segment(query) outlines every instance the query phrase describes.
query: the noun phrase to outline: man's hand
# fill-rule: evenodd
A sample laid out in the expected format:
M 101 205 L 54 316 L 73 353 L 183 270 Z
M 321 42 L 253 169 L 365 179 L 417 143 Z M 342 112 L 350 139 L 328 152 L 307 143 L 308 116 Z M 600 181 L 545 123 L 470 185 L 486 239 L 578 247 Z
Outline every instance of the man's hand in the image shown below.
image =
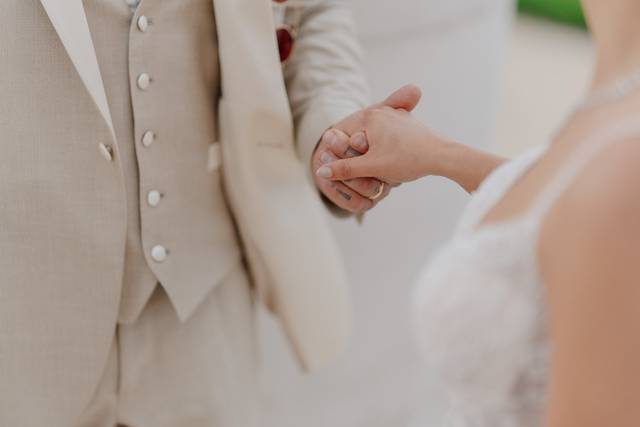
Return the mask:
M 364 151 L 358 151 L 351 146 L 349 136 L 338 129 L 329 129 L 324 135 L 313 156 L 311 166 L 315 179 L 315 183 L 322 193 L 337 206 L 352 213 L 362 213 L 372 208 L 389 193 L 389 187 L 385 185 L 383 190 L 383 182 L 373 178 L 361 178 L 345 182 L 329 180 L 315 176 L 315 171 L 324 165 L 337 160 L 359 156 L 366 152 L 366 141 Z M 375 200 L 371 200 L 379 193 L 382 188 L 383 192 Z
M 392 108 L 412 111 L 417 105 L 421 97 L 420 89 L 412 85 L 407 85 L 395 92 L 384 101 L 359 112 L 353 114 L 335 125 L 324 134 L 311 159 L 311 166 L 316 185 L 323 194 L 337 206 L 352 213 L 363 213 L 376 205 L 390 193 L 391 186 L 373 177 L 369 178 L 360 178 L 344 182 L 334 181 L 317 176 L 315 172 L 323 165 L 337 160 L 359 156 L 366 153 L 368 148 L 367 142 L 363 133 L 361 138 L 355 138 L 350 142 L 350 136 L 364 131 L 365 116 L 369 110 L 385 106 Z

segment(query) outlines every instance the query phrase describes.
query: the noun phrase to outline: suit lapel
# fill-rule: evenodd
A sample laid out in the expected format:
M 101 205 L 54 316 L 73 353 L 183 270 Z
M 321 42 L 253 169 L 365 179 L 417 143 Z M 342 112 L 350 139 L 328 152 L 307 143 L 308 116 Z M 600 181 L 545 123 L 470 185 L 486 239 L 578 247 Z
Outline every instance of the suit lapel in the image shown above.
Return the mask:
M 80 77 L 114 136 L 113 125 L 93 42 L 91 36 L 83 5 L 81 0 L 40 0 Z

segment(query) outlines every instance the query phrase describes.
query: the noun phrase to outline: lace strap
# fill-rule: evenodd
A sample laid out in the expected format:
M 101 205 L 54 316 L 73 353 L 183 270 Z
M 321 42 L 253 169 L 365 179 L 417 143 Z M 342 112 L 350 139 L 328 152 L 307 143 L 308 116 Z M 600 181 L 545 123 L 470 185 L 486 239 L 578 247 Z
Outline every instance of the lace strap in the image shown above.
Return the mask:
M 596 131 L 579 147 L 575 151 L 570 159 L 541 191 L 535 200 L 529 214 L 537 222 L 541 221 L 569 188 L 581 172 L 586 169 L 594 158 L 612 144 L 622 142 L 634 136 L 640 136 L 640 119 L 635 117 L 629 117 L 617 121 Z

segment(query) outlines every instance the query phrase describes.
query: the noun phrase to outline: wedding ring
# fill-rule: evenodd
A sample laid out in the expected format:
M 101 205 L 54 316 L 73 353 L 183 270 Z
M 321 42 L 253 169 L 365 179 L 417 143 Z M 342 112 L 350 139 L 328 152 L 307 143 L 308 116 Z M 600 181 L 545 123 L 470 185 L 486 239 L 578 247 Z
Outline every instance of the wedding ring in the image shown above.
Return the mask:
M 380 198 L 384 192 L 385 188 L 385 184 L 383 181 L 380 186 L 376 194 L 368 198 L 371 200 L 374 201 Z

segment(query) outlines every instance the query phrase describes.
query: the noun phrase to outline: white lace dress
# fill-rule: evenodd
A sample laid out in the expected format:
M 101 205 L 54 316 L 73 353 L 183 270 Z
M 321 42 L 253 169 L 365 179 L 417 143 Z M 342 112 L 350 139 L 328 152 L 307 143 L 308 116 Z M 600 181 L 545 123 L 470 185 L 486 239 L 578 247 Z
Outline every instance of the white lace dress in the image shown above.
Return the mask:
M 446 427 L 543 427 L 550 356 L 544 288 L 538 273 L 536 261 L 536 250 L 540 225 L 547 212 L 580 173 L 608 142 L 622 140 L 628 134 L 640 134 L 640 124 L 634 122 L 631 127 L 619 123 L 609 127 L 587 140 L 536 198 L 531 209 L 526 214 L 504 222 L 484 225 L 480 222 L 519 178 L 537 162 L 545 152 L 545 147 L 536 148 L 499 168 L 486 180 L 472 199 L 453 238 L 432 261 L 421 277 L 415 296 L 417 331 L 426 360 L 440 376 L 450 398 L 450 407 L 445 423 Z

